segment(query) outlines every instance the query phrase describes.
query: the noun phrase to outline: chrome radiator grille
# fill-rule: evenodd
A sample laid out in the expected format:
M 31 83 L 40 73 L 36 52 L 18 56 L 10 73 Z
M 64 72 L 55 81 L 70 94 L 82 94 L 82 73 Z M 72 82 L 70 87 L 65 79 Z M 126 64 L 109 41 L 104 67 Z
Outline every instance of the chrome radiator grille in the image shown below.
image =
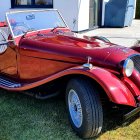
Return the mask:
M 132 61 L 133 59 L 135 69 L 140 73 L 140 55 L 133 55 L 131 58 Z

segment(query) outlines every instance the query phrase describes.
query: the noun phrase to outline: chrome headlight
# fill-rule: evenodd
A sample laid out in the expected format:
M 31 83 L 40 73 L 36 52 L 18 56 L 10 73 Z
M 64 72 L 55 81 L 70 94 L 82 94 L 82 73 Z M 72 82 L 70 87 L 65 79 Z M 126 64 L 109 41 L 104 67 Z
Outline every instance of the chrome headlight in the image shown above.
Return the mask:
M 125 60 L 123 67 L 123 72 L 124 76 L 130 77 L 132 75 L 134 68 L 134 62 L 129 58 Z

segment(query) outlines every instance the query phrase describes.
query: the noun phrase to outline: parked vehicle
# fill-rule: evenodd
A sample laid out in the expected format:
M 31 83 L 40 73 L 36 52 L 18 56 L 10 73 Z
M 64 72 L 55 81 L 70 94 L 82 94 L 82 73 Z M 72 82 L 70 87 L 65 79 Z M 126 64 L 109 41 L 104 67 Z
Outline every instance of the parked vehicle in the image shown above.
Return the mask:
M 128 48 L 117 45 L 110 42 L 105 38 L 96 36 L 91 37 L 82 35 L 75 33 L 70 30 L 60 14 L 57 10 L 34 10 L 30 11 L 11 11 L 6 13 L 6 22 L 1 23 L 0 32 L 0 87 L 7 90 L 14 91 L 21 91 L 40 99 L 46 99 L 50 97 L 55 96 L 59 93 L 66 98 L 66 102 L 70 123 L 75 132 L 82 138 L 88 138 L 96 136 L 100 133 L 103 125 L 103 101 L 117 105 L 126 106 L 132 109 L 131 111 L 125 114 L 123 118 L 127 119 L 140 112 L 140 48 L 138 47 Z

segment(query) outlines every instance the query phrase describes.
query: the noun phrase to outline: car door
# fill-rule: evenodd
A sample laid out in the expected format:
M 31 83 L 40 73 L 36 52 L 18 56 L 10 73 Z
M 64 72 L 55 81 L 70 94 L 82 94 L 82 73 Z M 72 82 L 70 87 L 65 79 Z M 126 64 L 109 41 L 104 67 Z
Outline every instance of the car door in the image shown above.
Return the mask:
M 17 74 L 17 62 L 16 57 L 17 59 L 16 54 L 17 56 L 16 51 L 16 45 L 15 47 L 14 42 L 12 42 L 6 43 L 8 38 L 8 31 L 6 31 L 8 27 L 4 27 L 0 28 L 0 74 L 5 74 L 11 76 L 16 76 Z

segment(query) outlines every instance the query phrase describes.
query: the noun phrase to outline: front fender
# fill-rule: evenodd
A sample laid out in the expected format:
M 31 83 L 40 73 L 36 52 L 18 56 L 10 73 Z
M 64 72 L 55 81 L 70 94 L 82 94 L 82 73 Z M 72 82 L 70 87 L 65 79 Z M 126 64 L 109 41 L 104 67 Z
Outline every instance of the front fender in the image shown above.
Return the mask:
M 69 75 L 77 74 L 78 75 L 84 75 L 89 77 L 93 79 L 99 83 L 102 87 L 108 96 L 110 100 L 111 101 L 118 104 L 133 106 L 135 107 L 136 105 L 135 99 L 130 91 L 120 79 L 115 76 L 115 75 L 108 71 L 104 69 L 98 67 L 94 67 L 90 70 L 86 69 L 81 66 L 77 66 L 77 67 L 70 68 L 66 70 L 62 71 L 51 76 L 45 78 L 39 81 L 34 82 L 32 83 L 24 84 L 23 83 L 21 87 L 9 89 L 9 90 L 20 91 L 30 89 L 41 85 L 54 80 L 58 78 L 63 77 Z
M 118 104 L 133 106 L 134 106 L 135 108 L 136 104 L 134 97 L 130 91 L 125 85 L 122 81 L 113 74 L 108 71 L 101 68 L 96 67 L 91 70 L 87 71 L 86 70 L 87 75 L 98 82 L 102 87 L 105 91 L 111 101 Z
M 93 67 L 93 69 L 89 70 L 86 69 L 81 66 L 77 67 L 74 67 L 63 71 L 57 74 L 52 76 L 53 77 L 46 78 L 49 80 L 50 78 L 50 82 L 55 76 L 55 79 L 64 76 L 74 74 L 78 74 L 87 76 L 93 79 L 99 83 L 102 87 L 108 96 L 110 100 L 111 101 L 118 104 L 127 105 L 135 107 L 136 105 L 135 99 L 130 91 L 125 85 L 122 81 L 113 74 L 106 70 L 98 67 Z

